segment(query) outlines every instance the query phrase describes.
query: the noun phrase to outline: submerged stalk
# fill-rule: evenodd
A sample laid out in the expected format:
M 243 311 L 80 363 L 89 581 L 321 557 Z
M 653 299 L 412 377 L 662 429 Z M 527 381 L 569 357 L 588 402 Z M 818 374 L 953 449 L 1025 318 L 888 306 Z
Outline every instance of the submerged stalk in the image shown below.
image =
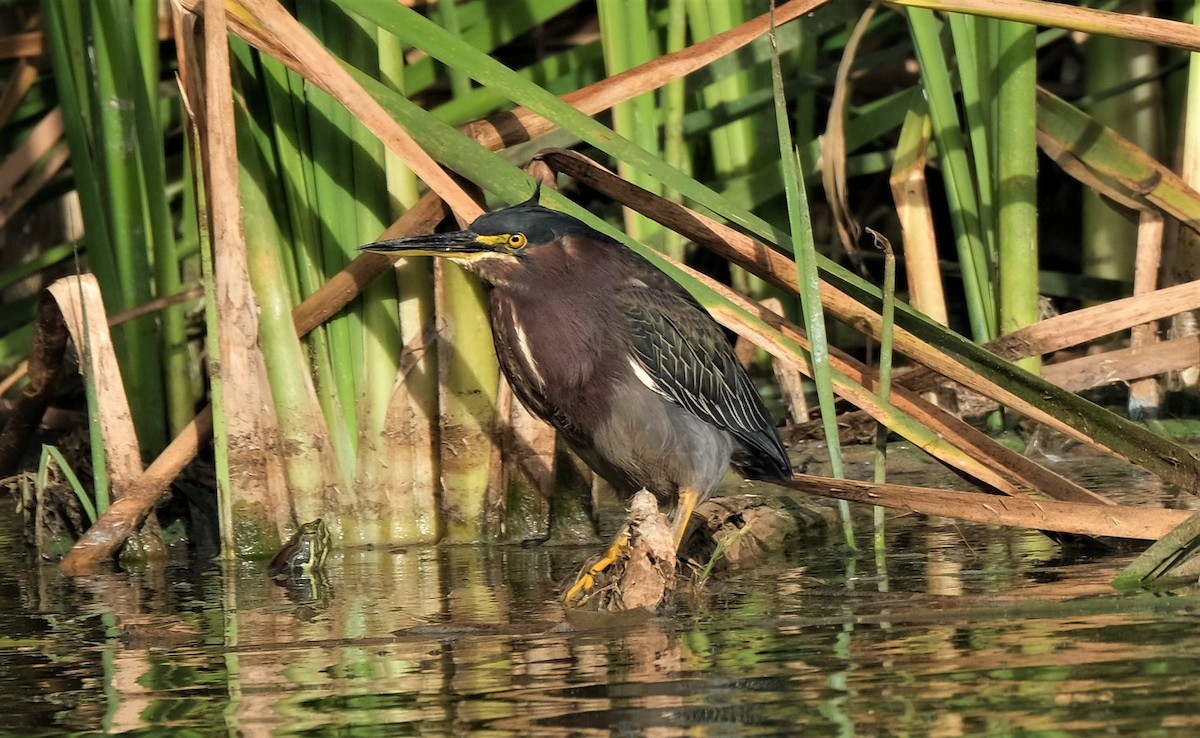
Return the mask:
M 440 376 L 441 467 L 444 538 L 447 542 L 477 542 L 496 533 L 484 529 L 484 516 L 494 454 L 494 419 L 496 395 L 500 376 L 492 344 L 483 285 L 458 266 L 438 260 L 434 267 L 437 284 L 437 313 L 444 324 L 439 333 L 438 372 Z
M 326 494 L 336 486 L 337 474 L 332 465 L 333 457 L 325 452 L 330 443 L 292 317 L 293 302 L 282 260 L 283 240 L 274 219 L 271 199 L 267 191 L 268 173 L 243 120 L 243 125 L 238 126 L 240 158 L 239 177 L 244 220 L 248 272 L 259 309 L 259 335 L 271 396 L 278 419 L 281 442 L 277 452 L 283 459 L 287 475 L 291 518 L 300 523 L 333 511 L 330 522 L 339 532 L 341 519 L 353 520 L 358 511 L 352 507 L 334 510 L 326 510 L 326 500 L 343 500 L 340 496 Z
M 437 350 L 425 349 L 414 361 L 412 370 L 394 387 L 381 436 L 389 444 L 379 452 L 375 461 L 388 471 L 393 524 L 405 528 L 395 532 L 400 539 L 416 542 L 434 542 L 441 536 L 439 503 L 440 477 L 438 435 L 438 393 Z M 429 258 L 399 261 L 394 272 L 401 345 L 407 346 L 418 340 L 434 315 L 434 295 L 432 265 Z M 419 179 L 399 156 L 388 149 L 383 160 L 392 217 L 397 217 L 406 209 L 415 205 L 419 197 Z M 393 34 L 379 30 L 379 77 L 388 88 L 398 93 L 404 93 L 404 57 L 402 44 Z
M 880 246 L 884 252 L 885 265 L 882 289 L 883 296 L 881 333 L 879 342 L 878 395 L 881 404 L 889 405 L 891 392 L 895 298 L 896 260 L 891 244 L 880 238 Z M 881 591 L 886 591 L 886 522 L 885 509 L 879 505 L 873 507 L 874 537 L 874 552 L 877 571 L 881 579 Z M 887 443 L 889 429 L 880 422 L 876 431 L 874 481 L 879 484 L 887 482 Z

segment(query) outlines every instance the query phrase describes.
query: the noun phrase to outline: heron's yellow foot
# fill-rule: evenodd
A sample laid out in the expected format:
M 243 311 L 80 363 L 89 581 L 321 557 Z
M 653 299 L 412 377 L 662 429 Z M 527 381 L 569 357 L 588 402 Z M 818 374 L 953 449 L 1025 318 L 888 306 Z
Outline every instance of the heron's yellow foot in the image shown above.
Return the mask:
M 630 543 L 630 532 L 627 524 L 621 528 L 613 542 L 597 561 L 580 573 L 575 582 L 568 590 L 564 596 L 564 603 L 571 607 L 583 604 L 596 585 L 596 577 L 622 559 Z

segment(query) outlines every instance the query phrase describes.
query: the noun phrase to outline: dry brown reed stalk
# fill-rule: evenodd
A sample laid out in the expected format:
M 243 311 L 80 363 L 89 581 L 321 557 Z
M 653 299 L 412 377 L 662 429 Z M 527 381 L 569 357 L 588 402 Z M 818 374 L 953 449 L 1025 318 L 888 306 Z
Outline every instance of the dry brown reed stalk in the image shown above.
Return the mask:
M 792 481 L 782 480 L 774 483 L 797 491 L 911 512 L 955 518 L 986 524 L 1002 525 L 1088 536 L 1146 540 L 1157 540 L 1191 517 L 1188 511 L 1158 508 L 1106 505 L 1015 497 L 1005 497 L 972 492 L 962 492 L 904 485 L 880 484 L 799 474 Z

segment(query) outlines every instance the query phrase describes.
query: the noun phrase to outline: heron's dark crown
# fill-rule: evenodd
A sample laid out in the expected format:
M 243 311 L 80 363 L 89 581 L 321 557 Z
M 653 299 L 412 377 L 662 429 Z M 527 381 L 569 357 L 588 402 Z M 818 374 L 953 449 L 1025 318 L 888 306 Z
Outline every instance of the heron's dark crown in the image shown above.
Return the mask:
M 472 223 L 469 230 L 480 235 L 494 235 L 520 233 L 525 235 L 531 245 L 548 243 L 572 234 L 584 235 L 606 241 L 610 239 L 594 230 L 573 216 L 535 204 L 525 203 L 485 214 Z

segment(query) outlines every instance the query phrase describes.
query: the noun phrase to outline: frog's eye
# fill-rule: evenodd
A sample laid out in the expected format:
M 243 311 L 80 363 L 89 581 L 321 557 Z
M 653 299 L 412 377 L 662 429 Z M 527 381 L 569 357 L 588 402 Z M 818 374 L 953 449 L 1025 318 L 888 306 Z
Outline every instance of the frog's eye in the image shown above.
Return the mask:
M 516 250 L 523 248 L 527 243 L 527 239 L 525 235 L 520 233 L 515 233 L 508 236 L 507 243 L 507 247 L 511 249 Z

